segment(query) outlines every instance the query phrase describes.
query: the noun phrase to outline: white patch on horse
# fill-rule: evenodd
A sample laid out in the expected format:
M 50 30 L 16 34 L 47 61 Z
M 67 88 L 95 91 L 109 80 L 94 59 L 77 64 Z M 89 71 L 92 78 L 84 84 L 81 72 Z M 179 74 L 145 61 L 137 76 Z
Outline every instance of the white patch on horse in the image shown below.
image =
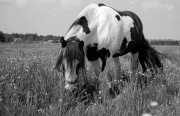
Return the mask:
M 126 47 L 131 40 L 132 42 L 131 34 L 130 30 L 132 30 L 130 29 L 134 27 L 133 21 L 134 22 L 132 18 L 128 16 L 122 16 L 121 18 L 123 22 L 124 27 L 123 25 L 124 29 L 124 37 L 126 37 L 127 41 L 128 41 L 126 45 Z

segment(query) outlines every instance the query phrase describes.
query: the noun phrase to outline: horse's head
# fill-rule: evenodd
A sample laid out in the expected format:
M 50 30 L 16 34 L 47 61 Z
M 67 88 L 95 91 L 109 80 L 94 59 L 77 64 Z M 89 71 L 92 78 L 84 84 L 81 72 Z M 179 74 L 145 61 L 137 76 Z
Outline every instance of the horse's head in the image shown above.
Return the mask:
M 80 69 L 84 70 L 84 64 L 85 62 L 84 57 L 84 52 L 83 45 L 84 47 L 84 42 L 79 40 L 76 36 L 70 38 L 66 41 L 62 36 L 61 40 L 61 44 L 62 48 L 59 54 L 56 64 L 56 69 L 60 72 L 62 72 L 65 78 L 65 89 L 72 91 L 76 86 L 78 82 L 79 78 Z

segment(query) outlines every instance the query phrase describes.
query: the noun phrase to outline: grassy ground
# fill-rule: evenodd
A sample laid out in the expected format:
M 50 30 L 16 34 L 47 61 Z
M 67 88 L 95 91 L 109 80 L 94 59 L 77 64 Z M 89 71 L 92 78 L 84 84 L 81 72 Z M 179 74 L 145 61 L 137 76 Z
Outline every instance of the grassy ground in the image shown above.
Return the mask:
M 137 88 L 136 85 L 138 83 L 127 83 L 120 94 L 114 99 L 107 98 L 105 103 L 101 104 L 97 102 L 93 104 L 86 106 L 78 102 L 73 108 L 73 99 L 64 92 L 63 85 L 63 80 L 61 74 L 54 70 L 53 67 L 57 57 L 59 48 L 59 44 L 0 44 L 0 115 L 5 116 L 32 116 L 36 115 L 41 116 L 59 116 L 63 115 L 68 116 L 72 115 L 75 116 L 111 116 L 140 116 L 146 113 L 150 113 L 154 116 L 180 116 L 180 96 L 179 92 L 180 80 L 179 75 L 180 77 L 180 47 L 155 47 L 160 51 L 164 53 L 168 59 L 163 60 L 165 74 L 157 74 L 154 79 L 149 81 L 147 87 L 142 89 Z M 122 63 L 123 74 L 128 74 L 130 61 L 129 54 L 120 59 Z M 113 69 L 113 63 L 111 66 L 111 72 Z M 139 78 L 143 75 L 137 75 L 137 78 Z M 150 76 L 146 73 L 146 77 Z M 179 52 L 174 54 L 174 51 Z M 92 69 L 91 71 L 87 74 L 91 74 Z M 156 105 L 152 105 L 154 102 Z M 67 107 L 69 109 L 67 112 Z

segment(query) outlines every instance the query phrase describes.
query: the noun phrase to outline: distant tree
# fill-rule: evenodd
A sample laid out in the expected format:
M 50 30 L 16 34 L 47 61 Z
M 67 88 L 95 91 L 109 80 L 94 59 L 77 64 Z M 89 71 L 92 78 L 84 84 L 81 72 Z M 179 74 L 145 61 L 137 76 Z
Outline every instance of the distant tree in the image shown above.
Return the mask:
M 180 45 L 179 42 L 180 44 L 180 41 L 176 40 L 168 39 L 153 39 L 155 40 L 150 40 L 150 42 L 152 45 Z
M 3 32 L 1 30 L 0 32 L 0 42 L 5 42 L 5 36 Z
M 13 39 L 12 34 L 6 34 L 8 33 L 4 34 L 5 36 L 5 42 L 13 42 Z
M 26 40 L 27 41 L 34 41 L 34 39 L 33 35 L 29 35 Z
M 0 42 L 13 42 L 14 40 L 14 39 L 18 38 L 23 39 L 21 40 L 25 42 L 36 41 L 45 41 L 52 40 L 54 44 L 55 43 L 61 42 L 60 41 L 61 37 L 59 36 L 49 35 L 43 36 L 45 35 L 39 35 L 36 33 L 25 33 L 27 34 L 19 33 L 13 33 L 9 34 L 7 33 L 3 33 L 1 30 L 0 33 Z
M 39 41 L 43 41 L 44 37 L 45 36 L 41 35 L 40 34 L 38 42 Z

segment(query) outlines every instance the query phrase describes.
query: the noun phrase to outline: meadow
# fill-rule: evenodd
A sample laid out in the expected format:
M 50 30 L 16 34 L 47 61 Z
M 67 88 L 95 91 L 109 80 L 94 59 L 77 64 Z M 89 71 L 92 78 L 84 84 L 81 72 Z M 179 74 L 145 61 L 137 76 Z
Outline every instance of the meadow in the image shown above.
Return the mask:
M 180 116 L 180 96 L 179 92 L 180 82 L 180 46 L 155 46 L 155 48 L 163 54 L 162 61 L 164 65 L 164 74 L 160 73 L 156 74 L 153 79 L 149 80 L 147 86 L 143 88 L 139 88 L 136 86 L 137 82 L 133 83 L 132 82 L 126 83 L 122 89 L 121 93 L 115 98 L 106 98 L 106 102 L 102 103 L 97 102 L 86 105 L 80 102 L 73 102 L 73 98 L 64 90 L 62 74 L 57 72 L 53 67 L 57 58 L 59 49 L 60 49 L 60 44 L 56 43 L 52 44 L 35 43 L 31 44 L 24 43 L 20 44 L 0 44 L 0 116 L 72 116 L 140 116 L 148 113 L 154 116 Z M 122 71 L 123 75 L 128 75 L 129 73 L 130 58 L 128 54 L 120 59 L 122 66 Z M 89 77 L 93 76 L 91 67 L 89 67 L 88 74 Z M 139 78 L 143 75 L 139 72 L 134 78 Z M 114 66 L 112 62 L 111 66 L 110 71 L 113 71 Z M 148 73 L 144 76 L 151 78 L 151 74 Z

